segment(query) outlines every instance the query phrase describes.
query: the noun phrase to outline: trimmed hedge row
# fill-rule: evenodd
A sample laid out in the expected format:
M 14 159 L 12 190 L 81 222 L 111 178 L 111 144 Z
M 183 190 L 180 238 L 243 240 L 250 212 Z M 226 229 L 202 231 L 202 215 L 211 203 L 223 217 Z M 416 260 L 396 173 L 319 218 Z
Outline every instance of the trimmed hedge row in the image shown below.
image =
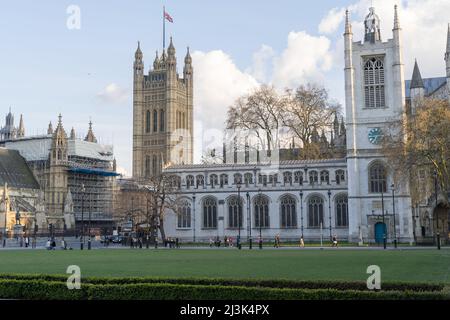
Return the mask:
M 168 284 L 199 285 L 207 286 L 211 285 L 220 286 L 234 286 L 253 287 L 272 288 L 295 289 L 324 289 L 347 290 L 369 291 L 365 282 L 349 281 L 297 281 L 281 279 L 277 280 L 239 279 L 201 278 L 169 278 L 147 277 L 101 278 L 93 277 L 82 278 L 82 283 L 105 285 L 112 285 L 166 283 Z M 445 286 L 441 284 L 423 283 L 382 282 L 382 291 L 417 291 L 421 292 L 442 291 Z M 65 282 L 68 276 L 60 275 L 53 275 L 39 274 L 35 275 L 21 274 L 0 274 L 0 279 L 35 280 L 41 280 L 57 282 Z
M 351 290 L 321 289 L 287 289 L 273 288 L 205 285 L 191 285 L 160 283 L 120 284 L 100 284 L 82 283 L 80 290 L 68 290 L 65 283 L 45 280 L 31 280 L 1 279 L 0 284 L 0 298 L 11 299 L 56 300 L 148 300 L 156 299 L 161 300 L 282 300 L 311 300 L 386 300 L 435 300 L 450 299 L 449 291 L 435 292 L 391 291 L 375 292 Z

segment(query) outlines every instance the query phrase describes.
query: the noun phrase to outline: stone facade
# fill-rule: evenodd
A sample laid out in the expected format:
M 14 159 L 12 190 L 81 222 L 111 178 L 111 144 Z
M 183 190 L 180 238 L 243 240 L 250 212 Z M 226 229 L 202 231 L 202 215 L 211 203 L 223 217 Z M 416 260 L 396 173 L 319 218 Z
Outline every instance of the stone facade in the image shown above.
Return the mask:
M 133 178 L 138 181 L 148 179 L 161 173 L 163 167 L 173 164 L 189 164 L 193 162 L 193 75 L 192 60 L 188 50 L 184 61 L 183 78 L 180 78 L 177 72 L 177 64 L 174 45 L 171 38 L 167 53 L 164 49 L 160 58 L 157 52 L 152 68 L 146 76 L 144 72 L 143 55 L 139 44 L 136 51 L 134 65 L 133 118 Z

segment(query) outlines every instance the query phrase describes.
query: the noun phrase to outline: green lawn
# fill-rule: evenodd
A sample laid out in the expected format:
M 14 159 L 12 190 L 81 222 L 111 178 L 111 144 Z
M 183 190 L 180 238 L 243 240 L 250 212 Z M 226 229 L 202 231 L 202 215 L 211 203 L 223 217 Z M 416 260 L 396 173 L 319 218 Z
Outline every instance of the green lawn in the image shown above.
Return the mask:
M 366 270 L 368 265 L 378 265 L 381 269 L 382 281 L 433 282 L 450 283 L 450 250 L 400 250 L 396 251 L 352 250 L 244 250 L 231 249 L 227 250 L 205 249 L 196 250 L 188 249 L 177 250 L 112 249 L 108 250 L 75 251 L 17 250 L 0 250 L 0 273 L 37 273 L 64 274 L 68 265 L 79 265 L 83 276 L 139 276 L 241 278 L 278 279 L 313 280 L 353 280 L 366 281 L 367 277 Z

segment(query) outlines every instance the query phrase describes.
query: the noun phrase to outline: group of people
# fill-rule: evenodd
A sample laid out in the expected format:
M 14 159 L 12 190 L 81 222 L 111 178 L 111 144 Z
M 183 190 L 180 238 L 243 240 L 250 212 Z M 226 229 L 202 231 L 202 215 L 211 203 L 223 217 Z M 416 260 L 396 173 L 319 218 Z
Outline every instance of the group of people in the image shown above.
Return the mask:
M 222 242 L 219 236 L 218 235 L 215 239 L 211 238 L 209 240 L 209 246 L 212 247 L 214 246 L 219 247 L 221 246 Z M 233 247 L 233 241 L 232 237 L 224 236 L 224 240 L 223 242 L 225 247 Z
M 173 248 L 177 248 L 181 247 L 179 245 L 179 240 L 178 238 L 174 238 L 168 237 L 167 239 L 166 237 L 165 243 L 165 247 Z

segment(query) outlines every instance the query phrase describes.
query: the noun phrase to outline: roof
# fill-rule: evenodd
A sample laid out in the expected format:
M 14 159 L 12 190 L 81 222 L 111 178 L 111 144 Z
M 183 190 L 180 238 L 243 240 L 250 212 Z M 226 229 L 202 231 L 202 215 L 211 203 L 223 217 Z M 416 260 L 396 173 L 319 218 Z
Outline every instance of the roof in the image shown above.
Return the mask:
M 423 83 L 425 90 L 425 95 L 429 95 L 431 94 L 444 85 L 445 85 L 447 80 L 446 77 L 436 77 L 432 78 L 425 78 L 423 79 Z M 410 98 L 412 96 L 410 95 L 411 89 L 410 91 L 411 85 L 411 80 L 406 80 L 405 83 L 405 94 L 406 98 Z
M 28 166 L 25 160 L 18 151 L 14 150 L 9 150 L 5 148 L 0 148 L 0 185 L 7 183 L 9 187 L 18 188 L 37 189 L 41 189 L 31 170 Z
M 415 63 L 412 78 L 410 85 L 410 87 L 411 89 L 416 88 L 424 88 L 424 84 L 420 73 L 420 71 L 416 60 Z
M 235 163 L 205 164 L 195 164 L 173 165 L 169 166 L 164 169 L 166 171 L 182 170 L 193 169 L 200 169 L 204 170 L 226 168 L 239 168 L 244 167 L 255 168 L 270 167 L 271 165 L 288 166 L 304 166 L 313 165 L 311 166 L 320 165 L 346 165 L 346 158 L 337 158 L 335 159 L 319 159 L 297 160 L 284 160 L 277 163 L 273 162 L 274 163 Z
M 23 157 L 28 161 L 48 160 L 48 159 L 52 141 L 52 135 L 40 135 L 42 136 L 27 137 L 5 142 L 5 147 L 9 149 L 18 150 Z M 104 161 L 113 161 L 114 158 L 113 153 L 113 146 L 80 140 L 74 140 L 68 139 L 68 155 Z

